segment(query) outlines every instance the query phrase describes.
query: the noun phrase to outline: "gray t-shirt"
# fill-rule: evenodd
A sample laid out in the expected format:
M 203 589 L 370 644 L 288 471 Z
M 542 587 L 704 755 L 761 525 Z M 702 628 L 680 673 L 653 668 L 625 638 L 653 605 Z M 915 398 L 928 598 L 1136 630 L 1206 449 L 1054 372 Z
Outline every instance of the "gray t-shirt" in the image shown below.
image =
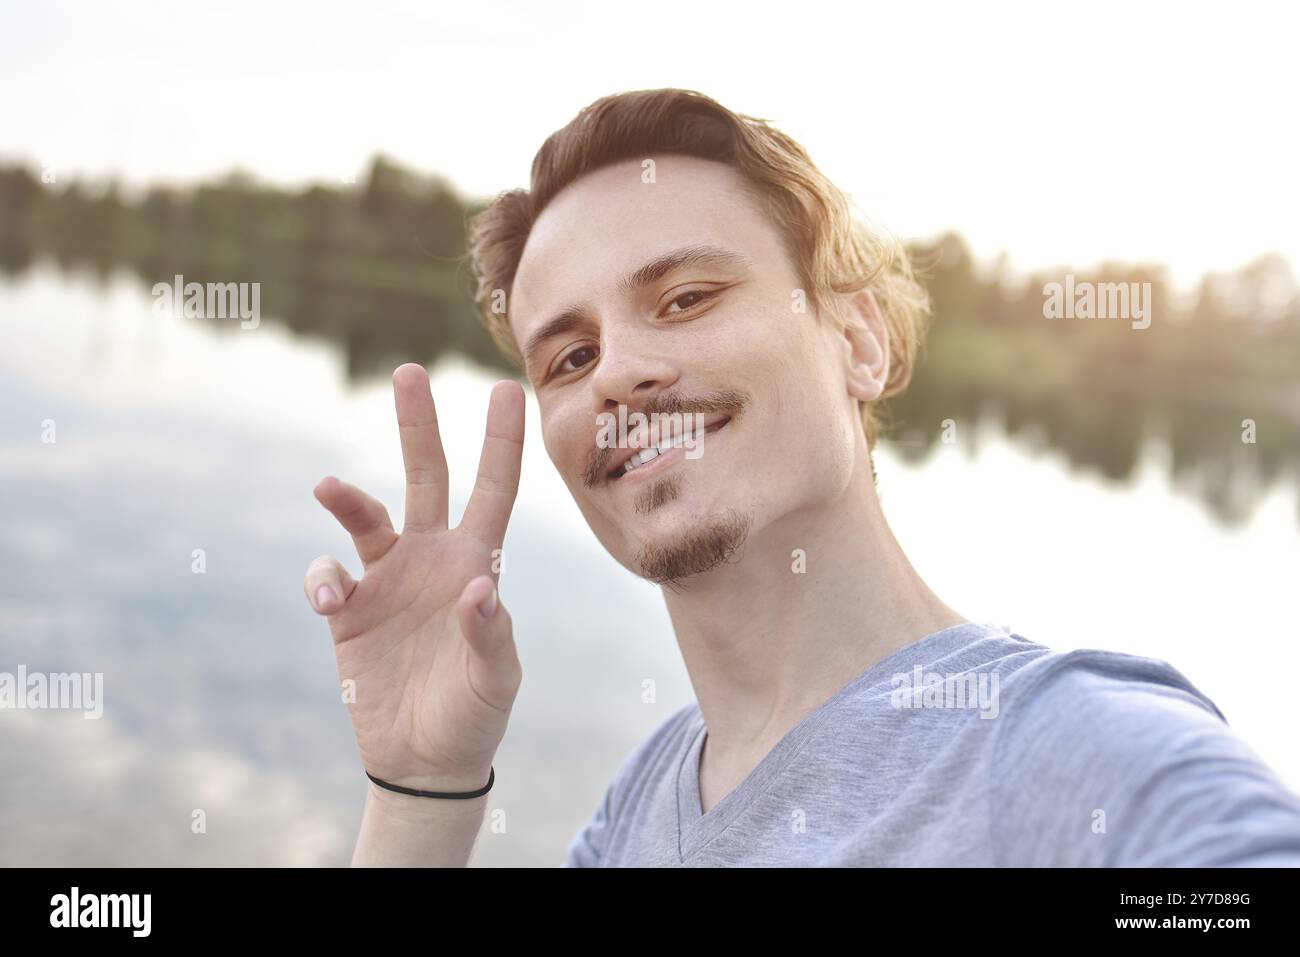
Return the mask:
M 592 817 L 569 844 L 564 866 L 1300 866 L 1300 801 L 1231 729 L 1215 704 L 1165 661 L 1100 650 L 1060 653 L 991 624 L 963 624 L 930 635 L 877 662 L 796 725 L 734 790 L 703 815 L 699 795 L 699 756 L 707 730 L 696 702 L 677 711 L 626 758 Z

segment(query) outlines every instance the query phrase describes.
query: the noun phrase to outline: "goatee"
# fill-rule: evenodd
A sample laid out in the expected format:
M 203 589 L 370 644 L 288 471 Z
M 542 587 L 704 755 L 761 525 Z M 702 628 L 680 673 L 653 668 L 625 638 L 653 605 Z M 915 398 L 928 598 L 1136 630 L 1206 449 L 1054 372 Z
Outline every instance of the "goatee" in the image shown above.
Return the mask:
M 636 558 L 643 577 L 658 584 L 674 587 L 679 585 L 687 578 L 708 571 L 729 560 L 745 544 L 752 520 L 742 512 L 733 509 L 721 516 L 690 529 L 677 540 L 666 545 L 650 544 L 642 547 Z

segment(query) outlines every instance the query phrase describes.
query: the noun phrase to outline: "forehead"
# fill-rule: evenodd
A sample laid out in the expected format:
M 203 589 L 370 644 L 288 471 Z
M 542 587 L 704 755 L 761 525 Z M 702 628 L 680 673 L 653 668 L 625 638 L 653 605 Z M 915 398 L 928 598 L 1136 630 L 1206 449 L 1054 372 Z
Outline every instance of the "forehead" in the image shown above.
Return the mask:
M 531 329 L 562 308 L 614 294 L 618 281 L 657 255 L 691 244 L 710 243 L 738 252 L 761 264 L 780 252 L 779 240 L 737 171 L 722 163 L 679 155 L 654 156 L 654 181 L 645 183 L 643 161 L 631 160 L 600 168 L 569 185 L 555 197 L 533 224 L 510 293 L 508 315 L 515 342 L 524 343 Z

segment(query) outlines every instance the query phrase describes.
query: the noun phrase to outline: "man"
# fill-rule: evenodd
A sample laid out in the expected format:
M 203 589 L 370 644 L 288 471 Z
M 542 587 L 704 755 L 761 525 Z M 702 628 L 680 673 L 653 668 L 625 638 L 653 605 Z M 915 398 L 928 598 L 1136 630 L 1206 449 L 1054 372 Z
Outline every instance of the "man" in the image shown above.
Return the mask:
M 475 220 L 470 241 L 482 315 L 504 351 L 520 360 L 537 397 L 546 449 L 602 545 L 624 566 L 660 584 L 698 701 L 672 715 L 623 764 L 591 819 L 568 846 L 567 865 L 1219 865 L 1300 863 L 1300 803 L 1229 728 L 1216 706 L 1167 663 L 1097 650 L 1061 654 L 995 626 L 969 622 L 942 602 L 917 575 L 888 528 L 877 500 L 871 459 L 879 402 L 907 386 L 927 305 L 901 251 L 854 220 L 849 203 L 788 136 L 690 91 L 658 89 L 602 98 L 546 141 L 533 163 L 531 190 L 505 193 Z M 447 529 L 448 478 L 426 371 L 408 364 L 393 376 L 407 482 L 405 527 L 399 536 L 380 503 L 331 477 L 315 493 L 353 536 L 366 573 L 356 582 L 334 558 L 317 559 L 305 578 L 309 602 L 329 619 L 364 767 L 372 781 L 353 863 L 465 865 L 481 822 L 493 763 L 521 678 L 511 625 L 491 574 L 518 486 L 525 394 L 513 381 L 493 389 L 479 474 L 460 527 Z

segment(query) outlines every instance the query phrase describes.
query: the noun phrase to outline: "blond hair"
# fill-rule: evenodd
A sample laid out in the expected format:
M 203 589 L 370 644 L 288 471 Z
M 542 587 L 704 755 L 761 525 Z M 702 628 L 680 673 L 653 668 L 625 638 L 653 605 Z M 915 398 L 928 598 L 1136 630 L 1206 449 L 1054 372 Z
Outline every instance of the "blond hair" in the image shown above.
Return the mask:
M 616 162 L 672 152 L 722 162 L 739 171 L 746 187 L 783 238 L 812 307 L 828 311 L 842 324 L 833 295 L 870 290 L 879 306 L 889 337 L 889 370 L 881 401 L 904 390 L 909 383 L 930 310 L 927 293 L 914 276 L 907 251 L 898 241 L 855 218 L 852 201 L 818 170 L 803 147 L 764 120 L 732 112 L 705 95 L 681 88 L 625 92 L 601 98 L 583 109 L 570 123 L 547 138 L 532 161 L 530 190 L 516 189 L 502 193 L 470 222 L 468 254 L 477 285 L 475 299 L 481 318 L 505 355 L 522 367 L 499 291 L 510 290 L 532 225 L 556 194 L 583 175 Z M 869 446 L 874 446 L 879 426 L 875 402 L 860 402 L 860 415 Z

